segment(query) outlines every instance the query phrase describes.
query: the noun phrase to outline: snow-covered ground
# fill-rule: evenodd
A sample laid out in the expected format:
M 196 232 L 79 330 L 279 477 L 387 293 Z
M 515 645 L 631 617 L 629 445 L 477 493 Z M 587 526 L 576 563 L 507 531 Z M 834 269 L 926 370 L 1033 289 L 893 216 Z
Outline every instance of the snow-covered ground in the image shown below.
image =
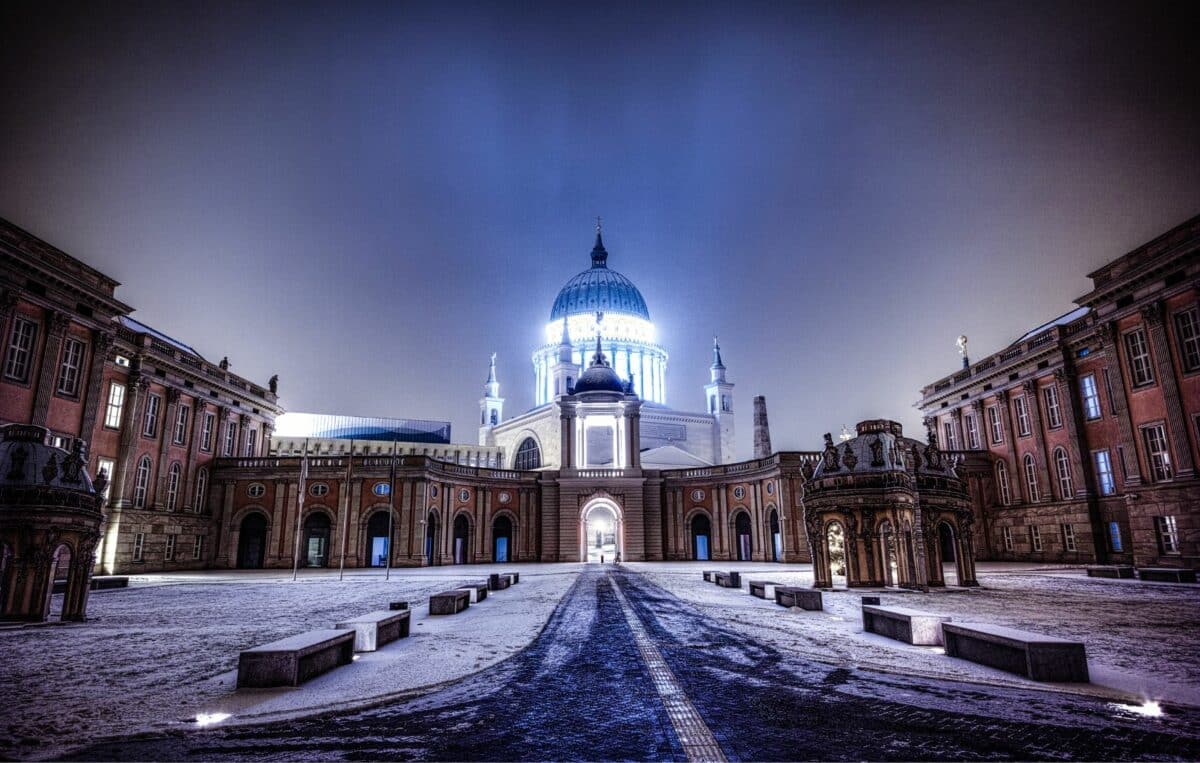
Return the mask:
M 1200 705 L 1200 586 L 1088 578 L 1082 568 L 1037 566 L 1008 563 L 979 563 L 977 575 L 982 587 L 966 589 L 951 586 L 926 594 L 890 589 L 881 593 L 881 603 L 949 615 L 959 622 L 986 622 L 1082 641 L 1087 649 L 1092 685 L 1057 685 L 1053 688 L 1097 693 L 1139 695 L 1145 698 Z M 771 580 L 786 585 L 812 586 L 811 565 L 776 565 L 704 562 L 700 563 L 631 563 L 627 565 L 664 589 L 738 631 L 784 650 L 792 650 L 841 664 L 949 678 L 1036 687 L 1047 686 L 1008 673 L 945 656 L 940 647 L 917 647 L 862 631 L 860 596 L 877 592 L 858 589 L 824 594 L 824 612 L 794 612 L 748 595 L 749 579 Z M 742 590 L 720 588 L 701 579 L 703 569 L 739 570 L 742 578 Z
M 264 721 L 277 717 L 367 704 L 460 678 L 494 664 L 524 648 L 539 634 L 559 600 L 576 578 L 578 565 L 514 565 L 394 570 L 386 583 L 381 570 L 347 572 L 345 582 L 338 582 L 336 572 L 302 572 L 299 582 L 278 571 L 158 575 L 132 578 L 129 589 L 95 592 L 89 597 L 88 623 L 0 628 L 0 667 L 6 699 L 0 722 L 0 758 L 44 757 L 103 738 L 194 724 L 196 719 L 231 715 L 223 723 Z M 241 650 L 311 629 L 330 628 L 338 620 L 382 608 L 396 600 L 408 600 L 412 608 L 411 637 L 359 656 L 354 663 L 310 680 L 300 689 L 235 691 L 237 657 Z M 429 617 L 428 595 L 502 571 L 519 571 L 521 582 L 452 617 Z

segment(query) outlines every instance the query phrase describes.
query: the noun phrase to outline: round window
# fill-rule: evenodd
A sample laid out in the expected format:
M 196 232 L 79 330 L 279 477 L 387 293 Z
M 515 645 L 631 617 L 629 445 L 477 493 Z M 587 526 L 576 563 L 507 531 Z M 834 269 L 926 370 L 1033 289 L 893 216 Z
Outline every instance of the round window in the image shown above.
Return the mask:
M 694 501 L 700 501 L 704 500 L 706 494 L 704 490 L 700 489 L 696 489 L 692 491 L 691 496 Z
M 313 484 L 309 489 L 310 494 L 316 497 L 321 497 L 327 495 L 329 491 L 329 487 L 327 484 L 318 482 Z
M 265 493 L 265 486 L 260 483 L 253 483 L 248 486 L 247 491 L 248 496 L 255 498 L 262 497 Z
M 436 497 L 438 494 L 438 487 L 435 485 L 431 485 L 429 489 L 429 493 L 431 497 Z
M 736 499 L 741 499 L 745 497 L 745 487 L 739 486 L 734 488 L 733 494 Z
M 766 491 L 768 495 L 773 495 L 774 491 L 774 483 L 769 481 L 766 485 Z
M 498 496 L 498 502 L 501 504 L 508 504 L 511 500 L 511 495 L 507 492 L 501 492 Z
M 381 482 L 373 485 L 372 492 L 378 496 L 386 496 L 390 494 L 390 484 L 385 482 Z
M 464 488 L 460 490 L 458 498 L 460 502 L 465 502 L 469 501 L 470 497 L 470 491 Z

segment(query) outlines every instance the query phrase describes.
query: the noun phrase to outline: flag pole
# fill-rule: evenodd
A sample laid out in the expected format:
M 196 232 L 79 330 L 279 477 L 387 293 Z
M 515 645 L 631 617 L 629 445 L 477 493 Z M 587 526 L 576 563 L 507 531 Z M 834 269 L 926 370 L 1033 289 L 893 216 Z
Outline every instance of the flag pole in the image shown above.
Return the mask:
M 394 492 L 397 450 L 398 446 L 398 440 L 394 438 L 389 473 L 388 506 L 389 510 L 388 517 L 388 537 L 386 547 L 386 557 L 385 580 L 390 580 L 390 572 L 391 560 L 393 552 L 392 543 L 394 532 Z
M 350 447 L 350 451 L 347 461 L 345 484 L 344 508 L 345 512 L 344 516 L 341 549 L 341 557 L 339 569 L 339 581 L 344 580 L 344 570 L 348 536 L 349 532 L 349 519 L 352 471 L 353 449 L 353 440 L 351 440 Z
M 293 561 L 293 581 L 297 580 L 299 560 L 301 545 L 301 519 L 304 505 L 308 467 L 309 439 L 305 438 L 304 451 L 301 464 L 298 489 L 298 505 L 295 529 L 295 539 Z

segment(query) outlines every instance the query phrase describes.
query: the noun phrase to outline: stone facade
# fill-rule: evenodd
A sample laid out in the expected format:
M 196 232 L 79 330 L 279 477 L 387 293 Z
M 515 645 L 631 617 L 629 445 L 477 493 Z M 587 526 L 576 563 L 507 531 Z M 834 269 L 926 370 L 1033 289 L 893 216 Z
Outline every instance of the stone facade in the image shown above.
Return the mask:
M 1058 562 L 1096 562 L 1195 567 L 1200 566 L 1200 444 L 1200 217 L 1196 217 L 1090 274 L 1094 289 L 1075 300 L 1079 308 L 1028 333 L 1010 346 L 924 388 L 919 407 L 949 450 L 962 450 L 977 519 L 979 558 Z

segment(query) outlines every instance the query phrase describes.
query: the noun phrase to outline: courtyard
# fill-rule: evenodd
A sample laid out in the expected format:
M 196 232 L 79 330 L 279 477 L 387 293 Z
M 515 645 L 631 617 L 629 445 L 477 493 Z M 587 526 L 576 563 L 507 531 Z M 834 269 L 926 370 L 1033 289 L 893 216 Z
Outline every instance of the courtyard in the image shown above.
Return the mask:
M 383 571 L 305 571 L 295 583 L 286 572 L 194 573 L 137 577 L 128 589 L 92 593 L 88 622 L 0 629 L 0 668 L 9 679 L 10 707 L 0 733 L 0 755 L 7 757 L 153 760 L 186 758 L 673 759 L 695 757 L 664 697 L 682 697 L 694 722 L 728 759 L 1195 758 L 1200 755 L 1200 653 L 1193 638 L 1200 624 L 1200 595 L 1195 586 L 1089 579 L 1080 568 L 981 563 L 979 589 L 946 588 L 926 595 L 886 589 L 882 602 L 1084 641 L 1093 683 L 1048 685 L 946 656 L 936 647 L 917 647 L 862 632 L 859 591 L 827 591 L 824 612 L 795 612 L 700 580 L 713 563 L 631 564 L 480 565 Z M 412 635 L 293 689 L 234 691 L 238 651 L 333 621 L 406 599 L 413 608 Z M 429 617 L 427 596 L 500 570 L 520 572 L 522 581 L 453 617 Z M 786 584 L 812 585 L 811 566 L 734 563 L 723 567 Z

